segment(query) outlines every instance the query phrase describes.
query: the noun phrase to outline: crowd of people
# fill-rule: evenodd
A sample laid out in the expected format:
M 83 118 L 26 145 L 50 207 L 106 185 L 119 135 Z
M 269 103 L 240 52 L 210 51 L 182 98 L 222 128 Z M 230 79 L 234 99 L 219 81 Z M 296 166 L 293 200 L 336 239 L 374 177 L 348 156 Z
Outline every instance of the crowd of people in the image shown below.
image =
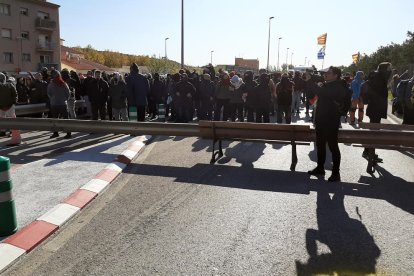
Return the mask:
M 338 130 L 341 124 L 340 117 L 349 115 L 349 124 L 355 125 L 363 121 L 364 115 L 364 106 L 368 104 L 366 111 L 371 123 L 378 123 L 387 116 L 388 96 L 388 89 L 391 83 L 393 93 L 402 107 L 404 123 L 414 125 L 413 90 L 414 77 L 403 79 L 408 76 L 393 74 L 391 63 L 381 63 L 376 70 L 367 75 L 361 71 L 351 74 L 343 74 L 339 68 L 333 66 L 322 72 L 314 70 L 304 72 L 268 73 L 264 70 L 260 70 L 258 76 L 249 70 L 242 75 L 236 72 L 227 72 L 219 69 L 217 73 L 211 63 L 199 73 L 181 69 L 178 73 L 162 76 L 157 73 L 144 75 L 140 73 L 137 64 L 133 63 L 130 67 L 130 73 L 123 75 L 119 73 L 107 74 L 98 70 L 89 71 L 85 76 L 65 69 L 60 72 L 54 69 L 49 71 L 45 68 L 40 72 L 27 78 L 14 79 L 3 73 L 0 74 L 0 117 L 14 117 L 14 105 L 47 102 L 51 118 L 77 118 L 77 113 L 94 120 L 113 120 L 128 121 L 131 107 L 136 111 L 137 122 L 157 119 L 159 107 L 165 108 L 168 121 L 179 123 L 185 123 L 197 120 L 270 123 L 270 116 L 276 116 L 276 122 L 290 124 L 293 116 L 298 115 L 300 104 L 304 104 L 309 120 L 314 122 L 316 133 L 316 141 L 318 164 L 309 174 L 316 175 L 324 174 L 325 150 L 326 142 L 332 152 L 333 166 L 332 176 L 328 180 L 339 181 L 340 154 L 338 144 Z M 82 105 L 75 104 L 78 100 L 84 100 Z M 50 138 L 60 136 L 55 131 Z M 72 138 L 69 131 L 64 138 Z M 20 139 L 15 138 L 15 144 L 20 143 Z M 376 162 L 381 162 L 380 158 L 376 156 Z M 364 150 L 365 157 L 369 154 Z

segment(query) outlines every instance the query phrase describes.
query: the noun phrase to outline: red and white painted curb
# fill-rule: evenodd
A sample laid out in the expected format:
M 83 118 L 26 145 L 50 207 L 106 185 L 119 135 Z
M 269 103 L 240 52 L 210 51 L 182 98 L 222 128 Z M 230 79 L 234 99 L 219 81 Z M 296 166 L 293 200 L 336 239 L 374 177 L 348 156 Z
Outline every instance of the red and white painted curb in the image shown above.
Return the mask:
M 21 257 L 31 251 L 55 232 L 64 224 L 84 208 L 108 187 L 125 168 L 143 149 L 151 136 L 140 136 L 123 152 L 111 163 L 107 166 L 92 179 L 64 200 L 63 203 L 57 205 L 48 212 L 3 241 L 0 245 L 0 274 Z

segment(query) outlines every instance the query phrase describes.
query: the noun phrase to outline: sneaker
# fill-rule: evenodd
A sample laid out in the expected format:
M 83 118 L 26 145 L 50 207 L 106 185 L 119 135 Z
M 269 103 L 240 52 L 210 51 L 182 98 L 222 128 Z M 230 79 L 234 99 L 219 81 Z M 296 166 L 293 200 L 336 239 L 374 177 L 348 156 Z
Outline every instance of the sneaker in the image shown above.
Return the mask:
M 0 137 L 6 136 L 6 132 L 2 131 L 0 131 Z
M 323 168 L 317 167 L 315 169 L 308 171 L 308 174 L 316 176 L 319 175 L 325 175 L 325 170 Z
M 340 174 L 338 173 L 332 173 L 332 174 L 328 179 L 329 182 L 336 182 L 341 181 Z
M 72 138 L 71 134 L 67 133 L 69 134 L 67 134 L 62 138 L 67 139 L 68 139 Z
M 50 139 L 54 138 L 59 137 L 59 134 L 57 133 L 53 133 L 50 137 Z

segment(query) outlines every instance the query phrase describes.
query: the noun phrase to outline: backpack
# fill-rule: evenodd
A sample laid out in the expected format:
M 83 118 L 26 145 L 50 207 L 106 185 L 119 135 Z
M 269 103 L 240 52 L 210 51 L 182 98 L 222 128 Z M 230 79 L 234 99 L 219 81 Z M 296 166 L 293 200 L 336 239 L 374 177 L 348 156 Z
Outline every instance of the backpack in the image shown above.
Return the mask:
M 408 84 L 409 80 L 401 80 L 397 86 L 397 97 L 401 98 L 399 99 L 404 99 L 406 97 L 406 93 L 408 86 Z

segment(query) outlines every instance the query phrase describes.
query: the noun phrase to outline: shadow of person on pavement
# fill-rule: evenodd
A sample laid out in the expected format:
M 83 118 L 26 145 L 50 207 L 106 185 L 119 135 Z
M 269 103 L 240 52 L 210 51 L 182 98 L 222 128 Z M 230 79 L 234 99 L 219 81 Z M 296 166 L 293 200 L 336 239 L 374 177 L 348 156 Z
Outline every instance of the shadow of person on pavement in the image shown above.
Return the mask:
M 375 190 L 376 197 L 383 199 L 395 206 L 400 208 L 405 211 L 411 213 L 409 214 L 414 214 L 414 183 L 405 180 L 392 174 L 382 167 L 377 165 L 375 168 L 377 173 L 371 175 L 372 177 L 365 176 L 361 176 L 358 182 L 360 183 L 369 184 L 371 188 L 371 190 Z
M 241 164 L 241 167 L 245 167 L 254 168 L 253 163 L 259 159 L 263 154 L 263 152 L 266 147 L 265 143 L 251 143 L 239 142 L 232 147 L 227 147 L 225 151 L 224 157 L 217 162 L 220 164 L 224 164 L 229 162 L 233 157 L 237 163 Z
M 309 256 L 308 262 L 304 264 L 296 260 L 297 275 L 337 275 L 360 275 L 375 274 L 377 260 L 381 253 L 372 236 L 360 220 L 350 218 L 345 209 L 344 202 L 344 193 L 338 189 L 331 198 L 327 189 L 322 188 L 318 190 L 317 199 L 317 214 L 318 230 L 309 228 L 306 232 L 306 246 Z M 318 243 L 325 244 L 330 250 L 318 248 Z

